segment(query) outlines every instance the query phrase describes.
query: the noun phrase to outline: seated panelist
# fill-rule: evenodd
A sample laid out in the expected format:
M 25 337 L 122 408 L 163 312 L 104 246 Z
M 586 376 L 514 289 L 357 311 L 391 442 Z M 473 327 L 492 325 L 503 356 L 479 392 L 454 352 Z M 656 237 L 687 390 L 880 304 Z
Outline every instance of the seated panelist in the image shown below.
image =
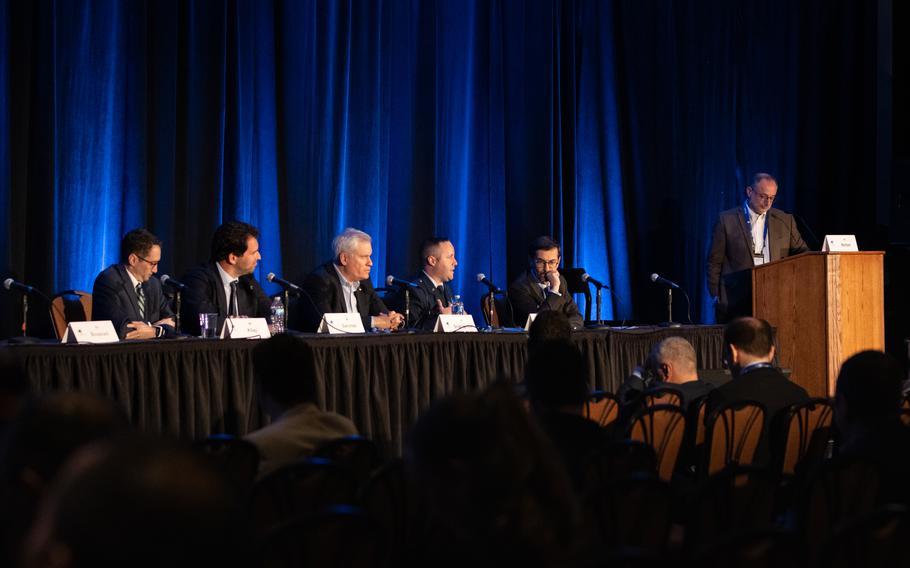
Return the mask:
M 408 327 L 429 330 L 433 330 L 438 314 L 452 314 L 453 291 L 449 283 L 453 280 L 455 267 L 458 265 L 453 244 L 446 237 L 435 237 L 424 240 L 420 250 L 422 269 L 408 279 L 416 284 L 417 288 L 410 288 L 409 316 Z M 405 294 L 401 287 L 386 295 L 385 304 L 403 314 L 405 310 Z

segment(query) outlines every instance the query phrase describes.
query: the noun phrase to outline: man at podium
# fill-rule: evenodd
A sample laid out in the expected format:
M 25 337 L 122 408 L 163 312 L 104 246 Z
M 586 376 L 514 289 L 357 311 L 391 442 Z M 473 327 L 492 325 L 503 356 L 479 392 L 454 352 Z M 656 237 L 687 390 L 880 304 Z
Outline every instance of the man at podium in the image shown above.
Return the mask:
M 716 321 L 723 324 L 738 317 L 751 315 L 751 269 L 755 266 L 804 252 L 809 250 L 799 232 L 793 216 L 778 209 L 771 208 L 779 190 L 775 178 L 767 173 L 755 173 L 751 184 L 745 188 L 746 198 L 742 205 L 722 212 L 714 227 L 707 263 L 707 281 L 709 292 L 714 300 Z

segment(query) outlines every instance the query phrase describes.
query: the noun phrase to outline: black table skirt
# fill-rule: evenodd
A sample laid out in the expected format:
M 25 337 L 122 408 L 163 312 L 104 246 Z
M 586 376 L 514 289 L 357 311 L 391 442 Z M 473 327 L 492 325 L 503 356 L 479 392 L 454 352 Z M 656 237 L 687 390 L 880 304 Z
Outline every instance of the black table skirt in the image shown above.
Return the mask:
M 242 436 L 266 423 L 259 408 L 253 383 L 250 351 L 257 340 L 211 340 L 187 339 L 131 342 L 109 345 L 67 345 L 49 344 L 5 346 L 22 356 L 34 393 L 75 390 L 96 392 L 121 404 L 133 424 L 145 431 L 197 439 L 222 431 Z M 364 436 L 373 438 L 391 453 L 400 453 L 407 429 L 432 402 L 451 393 L 479 390 L 498 378 L 519 383 L 526 359 L 526 335 L 509 333 L 477 334 L 405 334 L 346 336 L 301 335 L 299 339 L 313 347 L 316 361 L 318 405 L 350 417 Z M 722 326 L 686 326 L 678 329 L 650 328 L 577 331 L 572 337 L 587 358 L 592 388 L 615 391 L 634 366 L 643 362 L 653 343 L 672 334 L 687 338 L 695 346 L 700 368 L 715 369 L 721 366 Z

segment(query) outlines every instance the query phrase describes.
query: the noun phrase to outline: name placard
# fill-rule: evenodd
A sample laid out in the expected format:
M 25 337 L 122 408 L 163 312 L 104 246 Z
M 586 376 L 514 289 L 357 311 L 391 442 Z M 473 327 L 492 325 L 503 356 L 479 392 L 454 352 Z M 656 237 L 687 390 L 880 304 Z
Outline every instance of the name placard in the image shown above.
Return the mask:
M 476 325 L 471 314 L 439 314 L 433 332 L 477 332 Z
M 365 333 L 362 320 L 359 314 L 353 313 L 325 313 L 316 332 L 319 333 L 340 334 L 355 333 Z
M 223 323 L 220 335 L 221 339 L 266 339 L 271 337 L 267 322 L 265 318 L 257 318 L 227 317 Z
M 98 321 L 70 322 L 61 340 L 61 343 L 92 344 L 98 344 L 119 342 L 119 337 L 110 320 Z
M 531 325 L 536 318 L 537 317 L 537 313 L 533 313 L 529 314 L 526 322 L 524 327 L 525 331 L 529 331 Z
M 856 252 L 859 250 L 855 235 L 825 235 L 822 252 Z

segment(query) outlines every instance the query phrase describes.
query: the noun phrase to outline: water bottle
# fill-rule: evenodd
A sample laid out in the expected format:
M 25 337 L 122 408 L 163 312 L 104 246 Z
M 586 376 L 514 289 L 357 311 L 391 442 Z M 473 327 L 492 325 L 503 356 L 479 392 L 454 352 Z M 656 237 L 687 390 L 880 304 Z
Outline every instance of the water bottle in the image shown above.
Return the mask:
M 273 300 L 270 306 L 270 315 L 271 327 L 273 335 L 276 334 L 285 332 L 285 307 L 282 299 L 280 296 L 276 296 Z
M 455 295 L 452 302 L 452 314 L 457 315 L 464 314 L 465 312 L 463 303 L 460 295 Z

